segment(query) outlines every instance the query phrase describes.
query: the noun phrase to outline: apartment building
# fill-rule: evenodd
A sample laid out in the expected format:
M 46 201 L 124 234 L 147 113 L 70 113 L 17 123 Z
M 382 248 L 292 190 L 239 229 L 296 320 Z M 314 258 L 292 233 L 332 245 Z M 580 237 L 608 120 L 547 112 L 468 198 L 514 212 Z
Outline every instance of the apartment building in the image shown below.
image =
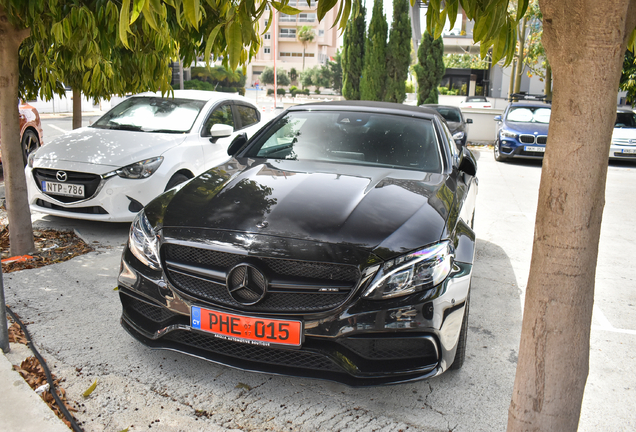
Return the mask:
M 303 67 L 303 43 L 298 40 L 297 34 L 301 27 L 307 25 L 313 28 L 315 36 L 314 41 L 306 44 L 305 53 L 305 69 L 320 65 L 326 64 L 330 57 L 334 56 L 337 50 L 338 36 L 337 26 L 332 27 L 338 12 L 338 5 L 329 11 L 320 23 L 317 18 L 317 1 L 311 0 L 309 6 L 307 0 L 290 0 L 289 5 L 302 11 L 297 15 L 287 15 L 272 9 L 265 12 L 259 23 L 261 33 L 267 26 L 268 20 L 274 20 L 267 33 L 263 35 L 263 43 L 259 52 L 247 67 L 247 81 L 246 86 L 252 86 L 259 81 L 259 76 L 266 67 L 273 67 L 275 58 L 277 69 L 283 69 L 289 72 L 293 67 L 300 74 Z

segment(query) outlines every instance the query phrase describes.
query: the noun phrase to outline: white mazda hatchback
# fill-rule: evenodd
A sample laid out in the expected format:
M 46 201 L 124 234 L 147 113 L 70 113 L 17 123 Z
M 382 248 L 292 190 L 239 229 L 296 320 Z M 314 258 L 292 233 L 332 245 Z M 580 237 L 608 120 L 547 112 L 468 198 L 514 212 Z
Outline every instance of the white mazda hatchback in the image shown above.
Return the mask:
M 54 140 L 30 155 L 26 169 L 29 200 L 31 210 L 58 216 L 99 221 L 124 222 L 131 221 L 140 210 L 157 195 L 204 172 L 228 160 L 227 148 L 236 135 L 245 132 L 248 138 L 262 126 L 258 108 L 246 98 L 228 93 L 188 90 L 176 90 L 173 97 L 162 97 L 160 93 L 148 93 L 128 98 L 110 110 L 92 125 L 75 130 Z

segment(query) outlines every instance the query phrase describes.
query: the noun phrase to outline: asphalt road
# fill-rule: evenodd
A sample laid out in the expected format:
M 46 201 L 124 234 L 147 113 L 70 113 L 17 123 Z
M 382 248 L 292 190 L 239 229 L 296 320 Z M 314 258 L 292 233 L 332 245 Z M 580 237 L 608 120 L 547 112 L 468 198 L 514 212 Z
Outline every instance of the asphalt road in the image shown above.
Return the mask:
M 335 383 L 244 372 L 168 351 L 152 351 L 135 341 L 119 326 L 120 304 L 115 289 L 121 251 L 127 235 L 128 224 L 104 224 L 34 215 L 35 225 L 77 230 L 97 251 L 64 263 L 8 274 L 4 277 L 6 301 L 28 324 L 36 343 L 63 382 L 69 398 L 79 404 L 77 416 L 87 431 L 153 430 L 168 431 L 211 431 L 232 429 L 256 431 L 504 431 L 516 367 L 524 293 L 528 275 L 541 164 L 534 162 L 496 163 L 489 148 L 476 149 L 480 183 L 475 224 L 478 240 L 472 292 L 466 365 L 460 370 L 418 383 L 355 390 Z M 631 258 L 636 255 L 636 230 L 630 229 L 635 222 L 636 165 L 610 164 L 598 267 L 589 372 L 579 431 L 636 431 L 636 361 L 636 283 Z M 97 387 L 90 397 L 82 398 L 83 392 L 97 379 Z

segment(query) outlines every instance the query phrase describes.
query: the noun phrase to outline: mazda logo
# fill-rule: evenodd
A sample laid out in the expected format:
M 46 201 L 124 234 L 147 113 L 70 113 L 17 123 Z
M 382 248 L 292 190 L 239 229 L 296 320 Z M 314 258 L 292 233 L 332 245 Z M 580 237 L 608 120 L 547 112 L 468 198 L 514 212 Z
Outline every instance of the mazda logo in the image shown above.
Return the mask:
M 67 173 L 63 171 L 57 171 L 56 176 L 57 180 L 61 182 L 65 182 L 67 179 Z
M 226 282 L 228 291 L 231 297 L 237 302 L 243 305 L 254 305 L 263 299 L 266 295 L 268 282 L 263 272 L 251 264 L 247 264 L 243 263 L 236 266 L 231 269 L 227 276 Z

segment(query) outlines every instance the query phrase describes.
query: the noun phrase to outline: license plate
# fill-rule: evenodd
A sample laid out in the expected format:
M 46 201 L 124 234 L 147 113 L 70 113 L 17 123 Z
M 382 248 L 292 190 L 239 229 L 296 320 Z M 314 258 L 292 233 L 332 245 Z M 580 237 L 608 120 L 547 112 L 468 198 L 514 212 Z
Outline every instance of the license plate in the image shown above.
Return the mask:
M 632 154 L 636 154 L 636 148 L 631 148 L 629 149 L 622 149 L 621 152 L 623 153 Z
M 302 323 L 298 321 L 272 319 L 232 314 L 204 308 L 191 306 L 191 326 L 196 329 L 213 334 L 217 338 L 249 344 L 262 346 L 281 345 L 289 347 L 301 347 Z
M 545 147 L 531 146 L 525 146 L 525 151 L 538 152 L 545 152 Z
M 58 183 L 54 182 L 42 181 L 42 191 L 48 194 L 67 196 L 70 197 L 84 197 L 84 185 L 65 183 Z

